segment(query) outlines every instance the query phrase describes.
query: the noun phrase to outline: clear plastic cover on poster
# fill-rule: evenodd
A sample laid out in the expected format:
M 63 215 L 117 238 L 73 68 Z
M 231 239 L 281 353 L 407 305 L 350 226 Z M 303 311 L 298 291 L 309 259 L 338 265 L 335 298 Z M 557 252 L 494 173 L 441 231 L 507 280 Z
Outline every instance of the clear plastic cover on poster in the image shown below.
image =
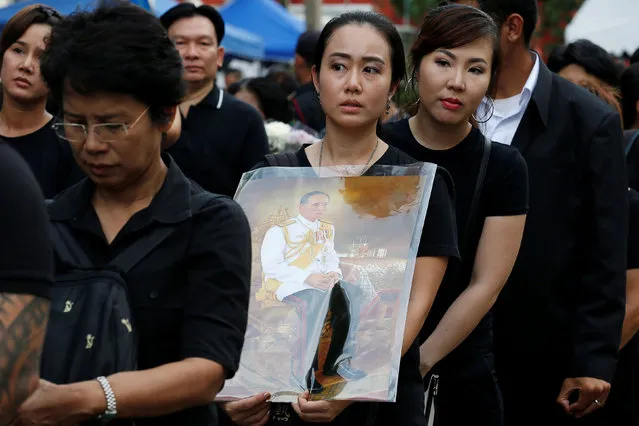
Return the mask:
M 244 175 L 235 197 L 246 213 L 251 227 L 253 260 L 248 324 L 239 370 L 233 379 L 227 381 L 216 399 L 222 401 L 241 399 L 265 392 L 271 393 L 271 402 L 294 402 L 303 391 L 310 391 L 311 399 L 345 399 L 375 401 L 395 401 L 404 328 L 415 262 L 436 171 L 434 164 L 417 163 L 409 166 L 373 166 L 365 176 L 341 177 L 328 168 L 319 169 L 275 167 L 258 169 Z

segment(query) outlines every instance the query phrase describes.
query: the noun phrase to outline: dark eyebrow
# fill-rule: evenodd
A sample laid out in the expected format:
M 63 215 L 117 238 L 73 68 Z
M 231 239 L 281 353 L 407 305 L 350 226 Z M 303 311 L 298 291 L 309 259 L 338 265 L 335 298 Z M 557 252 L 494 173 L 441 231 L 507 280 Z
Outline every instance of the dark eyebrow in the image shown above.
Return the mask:
M 382 59 L 376 56 L 364 56 L 362 59 L 366 62 L 376 62 L 385 65 L 385 61 Z M 351 55 L 345 53 L 339 52 L 335 52 L 331 54 L 330 53 L 329 57 L 337 57 L 350 60 L 352 59 Z
M 437 51 L 446 55 L 455 60 L 457 59 L 457 56 L 450 51 L 445 49 L 438 49 Z M 472 58 L 467 61 L 470 63 L 485 63 L 483 64 L 489 65 L 487 61 L 485 59 L 481 58 Z

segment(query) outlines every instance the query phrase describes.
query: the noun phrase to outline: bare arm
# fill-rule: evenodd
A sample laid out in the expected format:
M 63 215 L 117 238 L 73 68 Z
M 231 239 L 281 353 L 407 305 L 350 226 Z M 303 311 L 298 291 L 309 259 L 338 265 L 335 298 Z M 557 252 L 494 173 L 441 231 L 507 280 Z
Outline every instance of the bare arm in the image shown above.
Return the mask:
M 155 368 L 142 371 L 118 373 L 108 377 L 110 383 L 117 400 L 118 417 L 128 418 L 143 417 L 156 417 L 178 412 L 191 407 L 206 405 L 212 402 L 224 383 L 225 376 L 223 367 L 215 362 L 199 358 L 189 358 L 182 361 L 168 364 Z M 105 411 L 106 407 L 104 392 L 97 381 L 88 381 L 70 385 L 68 390 L 78 398 L 78 410 L 96 416 Z
M 46 300 L 35 296 L 2 293 L 0 299 L 0 425 L 7 425 L 15 418 L 19 407 L 30 395 L 38 387 L 40 359 L 46 328 L 50 303 Z
M 632 269 L 627 271 L 626 298 L 626 307 L 623 325 L 620 349 L 626 345 L 639 330 L 639 269 Z
M 443 278 L 448 264 L 448 257 L 420 257 L 417 258 L 410 296 L 402 347 L 402 355 L 404 355 L 417 337 L 429 312 Z
M 426 340 L 420 348 L 420 356 L 423 372 L 428 370 L 462 343 L 475 328 L 493 305 L 506 282 L 511 272 L 519 251 L 525 223 L 525 214 L 516 216 L 488 217 L 485 221 L 475 260 L 472 277 L 469 285 L 449 308 L 433 332 Z

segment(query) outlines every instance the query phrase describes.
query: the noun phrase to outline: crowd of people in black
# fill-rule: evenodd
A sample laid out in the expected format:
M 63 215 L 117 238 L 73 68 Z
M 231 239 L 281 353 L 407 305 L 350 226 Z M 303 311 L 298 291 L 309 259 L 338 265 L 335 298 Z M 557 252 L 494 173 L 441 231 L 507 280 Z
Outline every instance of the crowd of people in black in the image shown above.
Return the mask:
M 216 86 L 217 73 L 224 63 L 224 20 L 213 7 L 182 3 L 158 18 L 137 6 L 117 1 L 64 17 L 46 5 L 26 6 L 7 23 L 1 34 L 0 181 L 2 243 L 0 266 L 0 425 L 71 425 L 109 422 L 126 425 L 243 426 L 321 424 L 427 426 L 434 420 L 425 411 L 424 391 L 436 394 L 434 425 L 528 426 L 539 425 L 638 426 L 639 413 L 639 146 L 639 63 L 621 70 L 615 60 L 592 42 L 579 41 L 554 51 L 547 64 L 529 46 L 538 18 L 537 0 L 479 0 L 477 6 L 447 4 L 428 11 L 406 58 L 401 37 L 388 18 L 373 12 L 348 12 L 333 19 L 319 32 L 310 31 L 299 37 L 293 73 L 276 66 L 264 77 L 243 80 L 238 72 L 227 72 L 228 91 Z M 396 401 L 392 403 L 315 400 L 302 392 L 294 404 L 274 404 L 267 393 L 231 402 L 215 402 L 216 395 L 238 368 L 247 322 L 251 268 L 251 230 L 242 208 L 232 199 L 243 172 L 270 165 L 264 158 L 270 151 L 265 122 L 291 122 L 318 140 L 293 152 L 299 166 L 317 169 L 328 166 L 366 176 L 371 165 L 405 165 L 422 161 L 438 165 L 416 261 L 404 333 Z M 65 361 L 68 381 L 53 382 L 46 368 L 63 353 L 69 360 L 94 348 L 116 347 L 119 332 L 135 337 L 135 350 L 101 362 L 111 365 L 111 374 L 96 374 L 87 366 Z M 122 301 L 132 318 L 117 318 L 121 332 L 109 326 L 101 336 L 79 332 L 88 318 L 102 320 Z M 398 110 L 394 102 L 399 90 L 412 90 L 415 101 Z M 124 356 L 135 368 L 117 370 Z M 69 291 L 80 291 L 83 297 L 71 300 Z

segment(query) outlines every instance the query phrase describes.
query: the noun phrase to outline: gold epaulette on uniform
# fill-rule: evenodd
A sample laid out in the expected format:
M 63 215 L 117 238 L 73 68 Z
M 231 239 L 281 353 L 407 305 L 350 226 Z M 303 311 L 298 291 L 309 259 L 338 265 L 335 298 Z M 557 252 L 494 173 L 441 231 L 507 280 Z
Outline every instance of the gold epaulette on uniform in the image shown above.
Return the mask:
M 291 225 L 295 223 L 296 221 L 295 219 L 291 219 L 284 222 L 278 224 L 279 227 L 283 227 Z

